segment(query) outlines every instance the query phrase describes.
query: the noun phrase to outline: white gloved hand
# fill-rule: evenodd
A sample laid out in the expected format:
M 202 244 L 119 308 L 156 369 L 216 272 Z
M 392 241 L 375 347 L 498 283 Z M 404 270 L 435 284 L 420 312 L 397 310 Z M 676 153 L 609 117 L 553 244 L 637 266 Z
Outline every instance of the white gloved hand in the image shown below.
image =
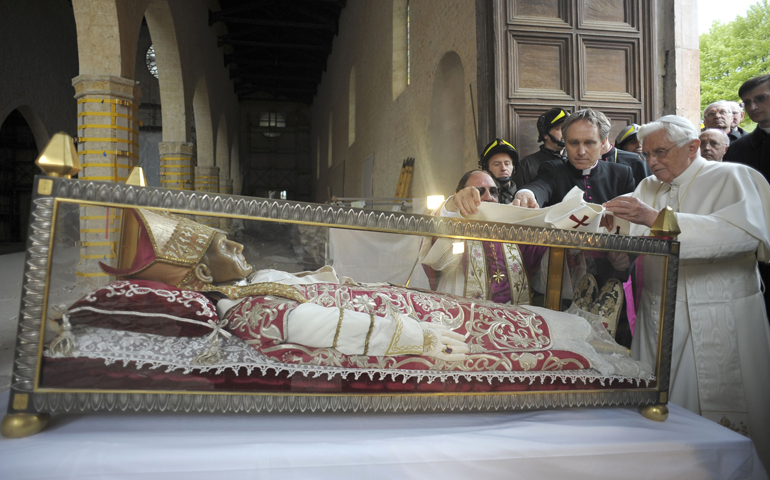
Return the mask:
M 448 361 L 462 361 L 470 351 L 464 336 L 451 330 L 445 326 L 429 322 L 419 322 L 424 334 L 424 355 Z

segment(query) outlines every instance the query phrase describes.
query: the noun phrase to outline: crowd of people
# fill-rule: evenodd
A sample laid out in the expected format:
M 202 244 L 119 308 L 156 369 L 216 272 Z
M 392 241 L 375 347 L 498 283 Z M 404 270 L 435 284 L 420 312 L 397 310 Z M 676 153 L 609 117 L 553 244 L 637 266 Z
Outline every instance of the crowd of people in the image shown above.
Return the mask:
M 562 108 L 553 108 L 540 115 L 536 126 L 541 149 L 521 159 L 514 145 L 497 137 L 480 152 L 479 171 L 468 172 L 438 214 L 467 216 L 476 214 L 482 202 L 495 202 L 532 209 L 557 205 L 574 186 L 582 189 L 585 202 L 600 204 L 615 217 L 631 222 L 631 235 L 650 236 L 650 228 L 662 209 L 672 207 L 681 231 L 678 239 L 681 244 L 671 369 L 670 401 L 751 437 L 766 467 L 770 467 L 770 414 L 766 407 L 770 399 L 770 332 L 765 285 L 770 281 L 767 265 L 770 254 L 770 74 L 746 80 L 737 93 L 742 102 L 716 101 L 704 109 L 701 129 L 681 116 L 667 115 L 645 125 L 627 125 L 612 142 L 609 136 L 612 124 L 603 113 L 589 108 L 571 113 Z M 630 343 L 633 357 L 656 365 L 661 302 L 660 269 L 646 263 L 634 273 L 634 260 L 617 253 L 609 259 L 616 270 L 639 275 L 644 287 L 640 298 L 634 299 L 635 327 Z M 740 127 L 745 112 L 758 126 L 749 134 Z

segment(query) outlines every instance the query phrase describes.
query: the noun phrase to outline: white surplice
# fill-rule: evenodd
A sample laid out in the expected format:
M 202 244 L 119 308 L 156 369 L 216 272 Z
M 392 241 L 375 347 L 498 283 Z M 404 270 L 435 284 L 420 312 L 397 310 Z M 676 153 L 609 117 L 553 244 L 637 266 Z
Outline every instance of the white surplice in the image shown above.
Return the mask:
M 770 330 L 760 287 L 757 260 L 767 261 L 770 257 L 770 184 L 756 171 L 741 164 L 713 162 L 698 158 L 669 185 L 649 176 L 636 189 L 633 195 L 657 210 L 670 206 L 674 209 L 681 232 L 678 238 L 681 244 L 675 315 L 670 397 L 670 401 L 751 437 L 766 467 L 770 466 Z M 654 366 L 656 362 L 663 262 L 648 255 L 644 267 L 644 289 L 632 349 L 634 357 Z M 649 227 L 631 224 L 631 235 L 649 235 Z

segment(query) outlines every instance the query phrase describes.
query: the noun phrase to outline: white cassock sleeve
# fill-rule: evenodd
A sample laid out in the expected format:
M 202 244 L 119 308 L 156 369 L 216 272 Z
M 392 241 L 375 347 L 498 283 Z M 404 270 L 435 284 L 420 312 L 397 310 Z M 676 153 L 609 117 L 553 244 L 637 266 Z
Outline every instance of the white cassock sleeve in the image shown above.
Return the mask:
M 335 348 L 343 354 L 352 355 L 368 355 L 372 356 L 422 354 L 424 350 L 424 333 L 419 321 L 406 315 L 400 314 L 394 317 L 388 316 L 384 317 L 333 307 L 325 307 L 310 303 L 303 303 L 290 312 L 287 325 L 286 342 L 317 348 Z
M 694 259 L 725 258 L 755 251 L 759 245 L 759 240 L 749 234 L 744 230 L 718 217 L 707 215 L 677 213 L 676 216 L 681 232 L 677 239 L 681 244 L 680 259 Z

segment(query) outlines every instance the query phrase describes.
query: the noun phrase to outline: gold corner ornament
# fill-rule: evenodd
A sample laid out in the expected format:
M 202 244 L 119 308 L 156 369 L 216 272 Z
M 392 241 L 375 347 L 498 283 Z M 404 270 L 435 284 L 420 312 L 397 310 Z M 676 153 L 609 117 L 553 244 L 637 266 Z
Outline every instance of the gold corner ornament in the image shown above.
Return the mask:
M 131 185 L 145 187 L 147 186 L 146 178 L 142 167 L 134 166 L 131 171 L 125 182 L 126 185 Z
M 654 421 L 661 422 L 666 421 L 669 415 L 669 408 L 665 405 L 649 405 L 647 406 L 643 406 L 639 408 L 640 413 L 646 418 Z
M 666 207 L 660 211 L 658 216 L 652 226 L 650 231 L 652 236 L 659 238 L 674 239 L 681 233 L 675 213 L 671 207 Z
M 46 428 L 50 419 L 50 414 L 46 413 L 39 413 L 35 414 L 25 413 L 17 413 L 13 414 L 7 414 L 2 420 L 0 424 L 0 433 L 3 437 L 10 438 L 22 438 L 34 435 Z
M 69 178 L 82 170 L 81 164 L 76 151 L 72 137 L 62 131 L 53 135 L 35 163 L 47 176 Z

